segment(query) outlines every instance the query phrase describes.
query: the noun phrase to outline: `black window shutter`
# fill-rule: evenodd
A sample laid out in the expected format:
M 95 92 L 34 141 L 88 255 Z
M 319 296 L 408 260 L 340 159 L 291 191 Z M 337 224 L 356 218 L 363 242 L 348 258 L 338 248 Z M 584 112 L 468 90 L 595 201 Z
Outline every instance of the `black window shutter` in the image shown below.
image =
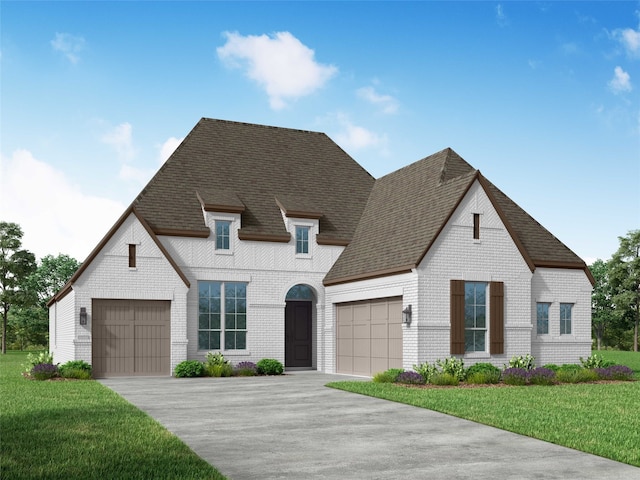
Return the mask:
M 504 286 L 503 282 L 490 282 L 490 336 L 491 340 L 490 345 L 490 354 L 504 354 Z
M 465 282 L 462 280 L 450 280 L 450 319 L 451 323 L 450 342 L 450 348 L 451 354 L 464 354 L 465 342 L 465 327 L 464 323 L 465 307 Z

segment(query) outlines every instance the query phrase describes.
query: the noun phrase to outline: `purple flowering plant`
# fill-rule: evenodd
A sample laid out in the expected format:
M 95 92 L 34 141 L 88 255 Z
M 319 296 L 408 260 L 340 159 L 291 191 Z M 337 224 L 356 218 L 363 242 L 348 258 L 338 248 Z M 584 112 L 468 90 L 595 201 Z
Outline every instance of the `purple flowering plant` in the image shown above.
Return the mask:
M 246 361 L 242 361 L 237 364 L 235 368 L 236 374 L 240 376 L 252 376 L 257 374 L 257 366 L 254 362 Z
M 58 374 L 58 366 L 50 363 L 41 363 L 33 366 L 30 373 L 31 377 L 37 380 L 47 380 L 57 376 Z
M 633 380 L 633 375 L 634 373 L 632 369 L 626 366 L 622 365 L 614 365 L 609 367 L 601 368 L 595 368 L 594 370 L 597 374 L 599 379 L 608 380 L 621 380 L 628 381 Z
M 553 370 L 543 367 L 539 367 L 527 371 L 527 379 L 529 383 L 537 385 L 552 385 L 555 380 L 555 373 Z
M 414 371 L 404 371 L 398 375 L 396 381 L 397 383 L 418 385 L 426 383 L 424 377 L 418 373 Z
M 528 370 L 524 368 L 516 367 L 511 367 L 503 370 L 502 375 L 502 379 L 505 384 L 512 385 L 526 385 L 528 378 Z

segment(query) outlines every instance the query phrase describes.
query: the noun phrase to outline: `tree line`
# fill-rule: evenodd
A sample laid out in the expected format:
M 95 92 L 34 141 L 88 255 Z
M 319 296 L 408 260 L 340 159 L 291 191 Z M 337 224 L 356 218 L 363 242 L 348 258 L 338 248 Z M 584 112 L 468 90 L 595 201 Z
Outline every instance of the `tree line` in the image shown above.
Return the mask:
M 2 354 L 8 349 L 48 348 L 48 308 L 46 304 L 58 290 L 62 288 L 81 264 L 75 259 L 63 254 L 46 256 L 36 263 L 35 255 L 22 247 L 23 230 L 17 223 L 0 222 L 0 313 L 2 317 Z M 589 267 L 595 281 L 592 297 L 592 330 L 597 349 L 610 347 L 617 349 L 638 351 L 640 312 L 640 230 L 634 230 L 619 239 L 620 247 L 607 262 L 599 259 Z

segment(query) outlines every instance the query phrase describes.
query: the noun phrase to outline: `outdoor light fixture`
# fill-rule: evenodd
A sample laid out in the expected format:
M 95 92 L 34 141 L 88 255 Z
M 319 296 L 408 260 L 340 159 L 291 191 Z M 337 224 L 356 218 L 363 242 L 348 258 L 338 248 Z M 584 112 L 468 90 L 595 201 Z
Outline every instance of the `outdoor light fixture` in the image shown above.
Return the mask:
M 79 317 L 79 321 L 80 325 L 87 325 L 87 316 L 86 307 L 81 307 L 80 310 Z
M 412 318 L 412 313 L 411 304 L 409 304 L 402 312 L 402 320 L 408 327 L 411 323 Z

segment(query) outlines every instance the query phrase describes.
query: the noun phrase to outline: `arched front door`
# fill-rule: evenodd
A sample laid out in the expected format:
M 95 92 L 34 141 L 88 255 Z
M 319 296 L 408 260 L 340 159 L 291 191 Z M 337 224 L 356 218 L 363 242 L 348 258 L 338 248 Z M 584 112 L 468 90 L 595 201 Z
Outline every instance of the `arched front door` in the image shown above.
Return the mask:
M 305 285 L 296 285 L 289 290 L 286 297 L 285 320 L 285 367 L 312 367 L 312 350 L 313 328 L 312 315 L 313 295 L 311 289 Z

